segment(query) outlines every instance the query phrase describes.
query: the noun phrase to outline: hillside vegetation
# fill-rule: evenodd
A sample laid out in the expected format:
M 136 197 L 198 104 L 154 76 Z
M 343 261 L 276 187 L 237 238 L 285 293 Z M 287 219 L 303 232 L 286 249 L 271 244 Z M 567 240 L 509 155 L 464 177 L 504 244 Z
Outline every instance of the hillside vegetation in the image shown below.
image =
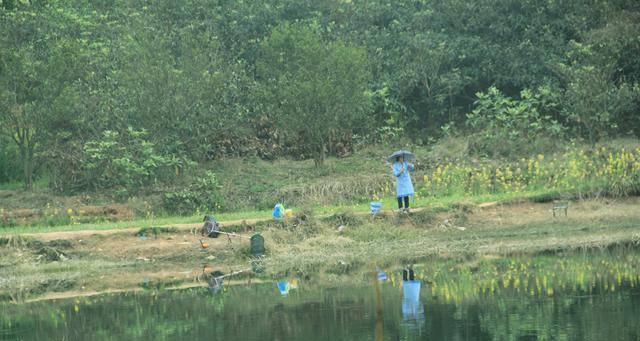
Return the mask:
M 295 206 L 352 204 L 388 197 L 392 187 L 384 157 L 398 147 L 410 148 L 418 154 L 418 201 L 449 196 L 517 195 L 535 192 L 621 195 L 637 193 L 637 174 L 640 95 L 640 3 L 626 0 L 583 2 L 482 0 L 317 1 L 283 0 L 253 1 L 191 0 L 181 2 L 122 0 L 87 1 L 73 0 L 26 1 L 0 0 L 0 31 L 12 33 L 0 35 L 0 185 L 3 210 L 21 208 L 69 210 L 79 205 L 125 203 L 135 212 L 125 215 L 267 209 L 280 200 Z M 79 215 L 72 210 L 65 219 Z M 16 193 L 19 188 L 34 192 Z

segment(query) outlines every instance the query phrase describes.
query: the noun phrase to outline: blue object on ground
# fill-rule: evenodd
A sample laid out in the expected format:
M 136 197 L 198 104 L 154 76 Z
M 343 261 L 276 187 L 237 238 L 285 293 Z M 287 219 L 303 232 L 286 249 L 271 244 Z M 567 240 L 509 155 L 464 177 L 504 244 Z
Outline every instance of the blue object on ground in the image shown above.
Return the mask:
M 283 217 L 284 213 L 284 205 L 280 204 L 276 204 L 273 210 L 273 211 L 272 215 L 274 219 L 279 219 Z
M 375 216 L 380 210 L 381 208 L 381 203 L 379 202 L 371 202 L 370 205 L 371 210 L 371 214 Z

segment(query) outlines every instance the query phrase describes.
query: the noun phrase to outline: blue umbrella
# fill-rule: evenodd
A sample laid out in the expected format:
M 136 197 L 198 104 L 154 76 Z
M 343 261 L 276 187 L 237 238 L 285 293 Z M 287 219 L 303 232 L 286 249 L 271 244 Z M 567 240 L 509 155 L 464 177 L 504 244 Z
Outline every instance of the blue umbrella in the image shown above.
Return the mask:
M 403 156 L 404 160 L 407 161 L 412 159 L 416 156 L 414 154 L 408 151 L 404 150 L 397 150 L 386 159 L 391 162 L 395 161 L 396 158 L 400 156 Z

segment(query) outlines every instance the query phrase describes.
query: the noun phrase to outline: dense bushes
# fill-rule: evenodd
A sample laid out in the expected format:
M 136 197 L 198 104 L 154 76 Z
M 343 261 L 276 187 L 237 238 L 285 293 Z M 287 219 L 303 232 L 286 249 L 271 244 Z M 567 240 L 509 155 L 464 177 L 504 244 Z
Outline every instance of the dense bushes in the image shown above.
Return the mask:
M 171 156 L 163 156 L 156 153 L 154 149 L 154 144 L 146 140 L 148 133 L 144 130 L 135 130 L 129 127 L 124 135 L 111 131 L 104 131 L 102 139 L 95 141 L 90 141 L 85 144 L 83 169 L 87 172 L 85 176 L 92 179 L 88 184 L 93 190 L 114 188 L 133 193 L 137 193 L 142 188 L 163 180 L 163 177 L 167 177 L 167 173 L 171 174 L 180 164 L 176 158 Z
M 7 183 L 19 180 L 21 177 L 21 168 L 19 162 L 18 153 L 10 145 L 8 139 L 0 136 L 0 184 Z M 5 146 L 4 148 L 1 146 Z
M 219 211 L 224 208 L 225 201 L 221 193 L 221 186 L 218 181 L 216 176 L 212 171 L 207 171 L 202 176 L 196 177 L 190 185 L 186 188 L 174 191 L 170 191 L 163 194 L 163 207 L 167 212 L 181 214 L 191 214 L 197 210 L 205 211 Z
M 261 2 L 186 0 L 179 6 L 166 6 L 159 2 L 92 2 L 72 0 L 49 2 L 14 1 L 0 5 L 0 31 L 16 33 L 0 36 L 0 132 L 5 138 L 0 140 L 0 182 L 22 174 L 28 185 L 38 168 L 49 175 L 53 189 L 62 192 L 115 189 L 127 196 L 160 181 L 169 186 L 190 160 L 201 164 L 228 156 L 256 156 L 266 159 L 285 157 L 296 159 L 314 158 L 319 166 L 326 154 L 340 156 L 350 153 L 356 144 L 399 143 L 406 137 L 419 144 L 430 144 L 455 129 L 458 134 L 471 135 L 470 150 L 478 155 L 514 157 L 552 148 L 557 138 L 584 139 L 593 144 L 602 138 L 640 134 L 640 69 L 636 60 L 640 52 L 640 8 L 636 2 L 621 0 L 584 4 L 568 1 L 545 2 L 500 0 L 466 1 L 321 1 L 273 0 Z M 7 166 L 6 159 L 17 156 L 20 160 Z M 20 172 L 6 172 L 7 167 L 18 167 Z M 132 136 L 144 130 L 144 137 Z
M 467 115 L 468 123 L 475 131 L 471 134 L 472 150 L 490 157 L 499 156 L 503 157 L 527 155 L 543 150 L 550 150 L 549 146 L 541 146 L 538 142 L 547 143 L 562 139 L 565 128 L 548 113 L 553 110 L 554 103 L 550 88 L 544 87 L 535 92 L 526 89 L 521 92 L 520 99 L 513 99 L 506 96 L 495 87 L 491 87 L 487 93 L 478 92 L 474 110 Z

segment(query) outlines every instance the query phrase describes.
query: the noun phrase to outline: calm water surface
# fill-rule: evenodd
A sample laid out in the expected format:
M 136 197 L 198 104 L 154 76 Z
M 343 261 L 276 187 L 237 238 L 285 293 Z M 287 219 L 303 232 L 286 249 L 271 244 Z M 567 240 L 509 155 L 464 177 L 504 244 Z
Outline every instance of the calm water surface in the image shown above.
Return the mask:
M 172 291 L 128 293 L 22 304 L 0 304 L 0 339 L 15 340 L 179 340 L 203 339 L 212 340 L 375 340 L 376 303 L 373 285 L 365 280 L 356 285 L 343 286 L 319 285 L 312 282 L 299 282 L 289 279 L 288 283 L 225 286 L 215 295 L 205 288 Z M 510 279 L 490 283 L 485 290 L 476 285 L 458 286 L 455 282 L 430 284 L 425 281 L 404 282 L 394 271 L 381 285 L 383 308 L 383 334 L 385 340 L 640 340 L 640 289 L 635 281 L 636 273 L 593 275 L 592 285 L 583 286 L 564 282 L 563 277 L 556 277 L 555 287 L 550 284 L 553 274 L 549 272 L 539 278 L 527 277 L 526 284 Z M 584 275 L 577 273 L 576 283 L 584 283 Z

